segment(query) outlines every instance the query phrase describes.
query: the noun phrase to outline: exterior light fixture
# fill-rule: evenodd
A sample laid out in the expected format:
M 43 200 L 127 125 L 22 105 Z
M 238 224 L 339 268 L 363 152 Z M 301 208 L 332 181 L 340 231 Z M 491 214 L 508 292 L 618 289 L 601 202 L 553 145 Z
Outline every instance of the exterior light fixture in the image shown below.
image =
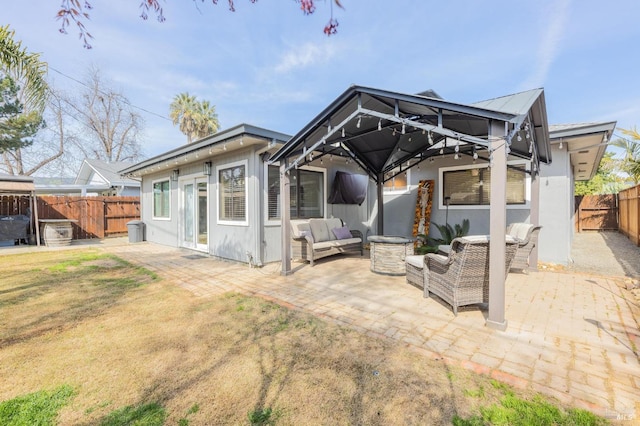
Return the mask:
M 173 171 L 172 169 L 171 180 L 172 181 L 178 181 L 179 173 L 179 169 L 174 169 Z
M 209 176 L 211 175 L 212 163 L 209 161 L 203 163 L 203 174 Z
M 560 148 L 558 149 L 563 149 L 563 143 L 561 140 L 558 147 Z

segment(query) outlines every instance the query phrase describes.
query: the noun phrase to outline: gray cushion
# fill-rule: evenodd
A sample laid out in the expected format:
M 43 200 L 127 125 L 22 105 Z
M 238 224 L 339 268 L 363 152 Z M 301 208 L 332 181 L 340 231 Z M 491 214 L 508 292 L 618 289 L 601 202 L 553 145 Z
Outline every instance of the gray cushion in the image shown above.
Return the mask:
M 332 240 L 331 236 L 333 235 L 328 228 L 327 223 L 325 219 L 309 219 L 309 225 L 315 242 L 320 242 Z

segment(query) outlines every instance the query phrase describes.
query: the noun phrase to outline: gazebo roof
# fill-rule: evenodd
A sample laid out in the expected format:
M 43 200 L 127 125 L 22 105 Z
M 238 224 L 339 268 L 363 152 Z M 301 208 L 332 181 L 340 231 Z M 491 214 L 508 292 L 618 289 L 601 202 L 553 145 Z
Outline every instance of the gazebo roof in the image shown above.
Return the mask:
M 489 130 L 491 122 L 504 122 L 512 155 L 549 163 L 551 159 L 543 89 L 537 89 L 473 104 L 461 104 L 423 95 L 437 94 L 431 90 L 418 95 L 412 95 L 352 85 L 283 146 L 272 158 L 273 162 L 286 158 L 291 159 L 290 168 L 310 162 L 309 156 L 337 155 L 348 156 L 356 162 L 377 182 L 381 176 L 388 175 L 393 169 L 411 167 L 421 161 L 432 156 L 457 152 L 468 155 L 489 148 Z

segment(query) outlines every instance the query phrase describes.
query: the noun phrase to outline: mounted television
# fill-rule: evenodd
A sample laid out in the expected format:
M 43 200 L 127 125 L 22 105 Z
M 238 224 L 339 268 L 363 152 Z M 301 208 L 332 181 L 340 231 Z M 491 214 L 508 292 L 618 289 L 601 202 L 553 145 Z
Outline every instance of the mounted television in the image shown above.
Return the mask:
M 331 192 L 328 199 L 328 204 L 354 204 L 361 205 L 366 197 L 369 177 L 366 175 L 360 175 L 337 171 L 333 183 Z

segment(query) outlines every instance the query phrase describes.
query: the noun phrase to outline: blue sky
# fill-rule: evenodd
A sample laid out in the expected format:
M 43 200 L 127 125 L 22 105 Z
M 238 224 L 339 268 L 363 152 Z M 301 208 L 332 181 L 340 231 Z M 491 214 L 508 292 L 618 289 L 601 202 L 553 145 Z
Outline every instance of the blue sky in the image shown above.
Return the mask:
M 58 32 L 59 24 L 54 18 L 60 2 L 48 0 L 1 1 L 0 25 L 9 24 L 26 48 L 41 55 L 51 68 L 81 80 L 90 65 L 97 66 L 110 85 L 127 96 L 132 104 L 154 114 L 139 110 L 146 122 L 142 146 L 147 158 L 184 144 L 187 139 L 167 120 L 156 115 L 167 116 L 170 102 L 177 93 L 186 92 L 214 103 L 223 129 L 244 122 L 293 135 L 352 84 L 410 93 L 433 89 L 447 100 L 468 103 L 539 87 L 544 87 L 550 124 L 616 120 L 623 129 L 640 125 L 640 90 L 638 46 L 640 42 L 640 2 L 633 0 L 481 0 L 430 1 L 426 0 L 341 0 L 346 10 L 333 8 L 339 23 L 338 34 L 327 38 L 322 31 L 330 16 L 330 1 L 318 1 L 315 15 L 304 16 L 294 0 L 236 0 L 236 13 L 229 12 L 225 0 L 215 6 L 209 1 L 165 0 L 165 23 L 139 19 L 139 0 L 92 0 L 94 8 L 87 26 L 94 37 L 91 50 L 84 49 L 73 27 L 66 36 Z M 54 86 L 77 91 L 78 84 L 50 70 Z

